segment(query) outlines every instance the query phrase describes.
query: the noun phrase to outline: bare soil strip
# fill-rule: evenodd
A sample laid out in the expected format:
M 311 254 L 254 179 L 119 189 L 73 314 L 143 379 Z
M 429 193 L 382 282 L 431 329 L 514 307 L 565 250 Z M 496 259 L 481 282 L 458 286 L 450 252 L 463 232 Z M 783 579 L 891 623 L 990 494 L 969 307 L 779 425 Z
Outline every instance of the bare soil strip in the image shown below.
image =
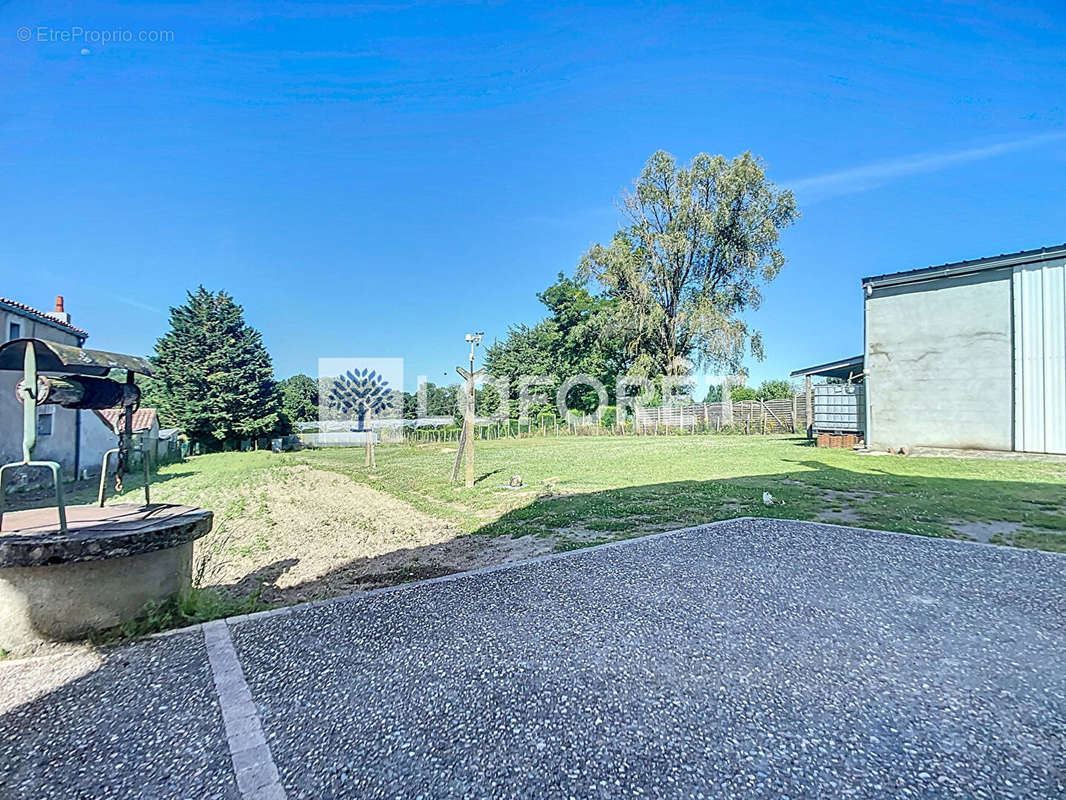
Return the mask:
M 457 526 L 427 514 L 394 497 L 333 472 L 300 466 L 270 471 L 268 481 L 240 489 L 246 496 L 245 513 L 227 521 L 198 545 L 197 559 L 203 570 L 203 585 L 216 585 L 241 593 L 260 591 L 263 601 L 291 603 L 323 598 L 358 590 L 457 572 L 528 557 L 551 551 L 551 542 L 529 536 L 516 539 L 465 535 Z

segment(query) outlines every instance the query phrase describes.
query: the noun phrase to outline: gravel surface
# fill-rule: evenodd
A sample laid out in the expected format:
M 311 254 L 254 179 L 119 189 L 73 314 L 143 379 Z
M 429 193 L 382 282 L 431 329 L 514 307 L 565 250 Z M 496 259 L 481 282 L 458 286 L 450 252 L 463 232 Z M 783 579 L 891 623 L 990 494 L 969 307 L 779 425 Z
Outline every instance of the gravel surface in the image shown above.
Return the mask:
M 744 520 L 381 594 L 236 624 L 233 638 L 289 798 L 370 797 L 1052 797 L 1066 794 L 1066 556 L 802 523 Z
M 738 520 L 266 616 L 230 622 L 235 649 L 288 798 L 463 797 L 598 798 L 1065 797 L 1066 783 L 1066 556 L 807 523 Z M 201 632 L 193 631 L 101 651 L 79 651 L 48 659 L 0 664 L 0 798 L 236 798 L 238 794 Z
M 0 665 L 0 694 L 4 699 L 0 723 L 0 798 L 87 800 L 127 798 L 238 798 L 237 792 L 202 635 L 196 632 L 146 640 L 124 647 Z

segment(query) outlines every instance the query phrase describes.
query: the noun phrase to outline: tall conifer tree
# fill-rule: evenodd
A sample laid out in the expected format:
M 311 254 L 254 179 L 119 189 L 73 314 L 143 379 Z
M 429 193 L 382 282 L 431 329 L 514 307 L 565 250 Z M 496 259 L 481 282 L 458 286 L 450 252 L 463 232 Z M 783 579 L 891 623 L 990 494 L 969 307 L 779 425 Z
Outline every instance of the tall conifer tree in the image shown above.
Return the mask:
M 186 304 L 170 309 L 171 330 L 157 342 L 154 363 L 157 369 L 162 413 L 194 441 L 209 449 L 235 444 L 241 439 L 266 435 L 278 426 L 278 403 L 271 359 L 262 342 L 261 334 L 244 321 L 242 307 L 226 292 L 211 293 L 201 285 L 195 292 L 189 292 Z

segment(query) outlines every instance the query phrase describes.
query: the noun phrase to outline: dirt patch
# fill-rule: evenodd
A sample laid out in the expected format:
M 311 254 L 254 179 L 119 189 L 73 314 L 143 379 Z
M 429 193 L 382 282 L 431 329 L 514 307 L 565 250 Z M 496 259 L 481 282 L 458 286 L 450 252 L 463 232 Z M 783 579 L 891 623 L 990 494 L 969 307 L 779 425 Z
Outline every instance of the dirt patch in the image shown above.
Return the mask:
M 879 494 L 873 491 L 856 489 L 843 491 L 839 490 L 826 489 L 822 489 L 818 491 L 820 496 L 824 501 L 831 503 L 851 504 L 858 503 L 867 503 Z
M 1001 521 L 968 521 L 956 520 L 946 523 L 948 527 L 957 533 L 975 541 L 987 543 L 996 536 L 1006 537 L 1023 528 L 1022 523 Z
M 820 500 L 833 507 L 820 510 L 816 515 L 816 520 L 837 524 L 852 525 L 860 522 L 860 517 L 857 507 L 869 502 L 880 493 L 861 489 L 849 490 L 818 489 Z
M 936 448 L 932 447 L 914 447 L 911 452 L 912 456 L 944 458 L 965 458 L 1007 461 L 1029 461 L 1051 463 L 1066 463 L 1066 456 L 1059 454 L 1045 454 L 1010 451 L 1001 451 L 970 449 Z
M 837 524 L 850 525 L 859 522 L 859 516 L 857 511 L 851 508 L 843 508 L 841 509 L 828 509 L 820 511 L 816 516 L 817 520 Z
M 533 556 L 550 550 L 550 543 L 528 536 L 514 539 L 464 535 L 457 526 L 420 511 L 398 499 L 336 473 L 299 466 L 271 472 L 267 481 L 244 489 L 244 513 L 221 524 L 197 546 L 198 561 L 205 564 L 202 584 L 222 586 L 243 594 L 259 590 L 264 601 L 289 603 L 332 596 L 347 592 L 457 572 Z

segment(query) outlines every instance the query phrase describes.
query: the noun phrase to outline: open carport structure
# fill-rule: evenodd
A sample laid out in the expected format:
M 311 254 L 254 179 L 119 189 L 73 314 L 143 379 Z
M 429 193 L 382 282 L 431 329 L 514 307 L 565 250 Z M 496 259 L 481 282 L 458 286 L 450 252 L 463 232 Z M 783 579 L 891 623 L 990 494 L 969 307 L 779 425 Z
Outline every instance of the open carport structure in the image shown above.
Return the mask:
M 69 659 L 50 669 L 48 660 L 0 666 L 0 795 L 6 798 L 643 797 L 1062 797 L 1066 792 L 1063 733 L 1066 728 L 1066 556 L 809 523 L 746 519 L 710 525 L 332 601 L 215 623 L 111 650 L 86 668 Z
M 809 436 L 822 432 L 853 433 L 862 436 L 866 429 L 865 411 L 864 358 L 862 355 L 796 370 L 790 373 L 790 378 L 802 377 L 805 382 L 806 407 L 807 411 L 806 429 Z M 815 379 L 822 379 L 818 384 L 813 383 Z

